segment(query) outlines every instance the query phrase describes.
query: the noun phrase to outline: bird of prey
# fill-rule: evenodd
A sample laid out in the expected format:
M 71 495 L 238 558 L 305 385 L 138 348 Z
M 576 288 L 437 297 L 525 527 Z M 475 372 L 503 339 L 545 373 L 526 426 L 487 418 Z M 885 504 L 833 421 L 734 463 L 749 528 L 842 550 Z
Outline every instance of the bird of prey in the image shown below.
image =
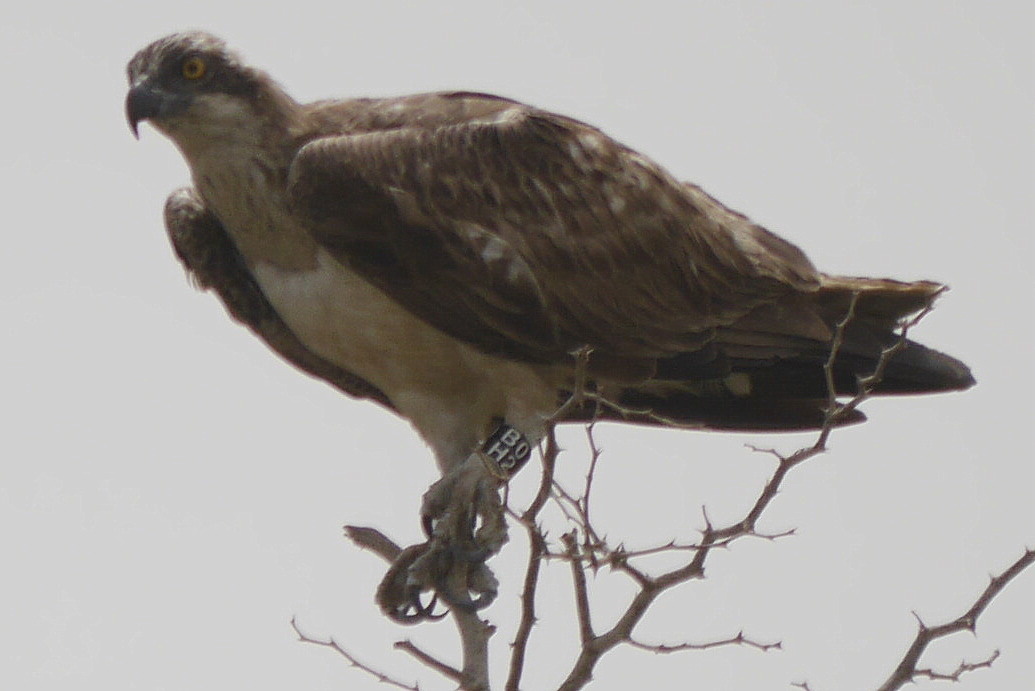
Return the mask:
M 818 272 L 800 250 L 588 124 L 502 97 L 470 92 L 429 93 L 404 97 L 297 102 L 265 72 L 248 65 L 221 40 L 201 31 L 161 37 L 137 53 L 128 65 L 127 117 L 134 133 L 145 119 L 176 144 L 190 168 L 194 186 L 171 194 L 164 215 L 175 250 L 199 283 L 215 291 L 231 312 L 290 362 L 350 394 L 376 400 L 411 422 L 430 447 L 446 479 L 473 458 L 492 461 L 504 475 L 521 464 L 575 388 L 592 393 L 591 403 L 565 407 L 562 420 L 598 418 L 646 422 L 674 421 L 710 430 L 811 429 L 823 424 L 830 394 L 824 368 L 838 323 L 851 311 L 831 374 L 837 395 L 854 394 L 903 319 L 928 306 L 944 287 L 936 283 L 834 276 Z M 910 341 L 889 361 L 876 393 L 919 393 L 965 389 L 975 381 L 960 361 Z M 448 482 L 425 500 L 425 512 L 439 519 L 458 489 Z

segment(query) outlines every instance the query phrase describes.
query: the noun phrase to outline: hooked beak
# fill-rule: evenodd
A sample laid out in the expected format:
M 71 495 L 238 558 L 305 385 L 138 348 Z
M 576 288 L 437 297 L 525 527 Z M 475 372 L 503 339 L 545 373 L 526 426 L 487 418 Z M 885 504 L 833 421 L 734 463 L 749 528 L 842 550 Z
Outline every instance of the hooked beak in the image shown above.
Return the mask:
M 141 121 L 163 117 L 176 114 L 185 110 L 188 102 L 186 98 L 158 90 L 143 82 L 132 87 L 126 97 L 126 115 L 129 126 L 134 136 L 139 139 L 138 125 Z

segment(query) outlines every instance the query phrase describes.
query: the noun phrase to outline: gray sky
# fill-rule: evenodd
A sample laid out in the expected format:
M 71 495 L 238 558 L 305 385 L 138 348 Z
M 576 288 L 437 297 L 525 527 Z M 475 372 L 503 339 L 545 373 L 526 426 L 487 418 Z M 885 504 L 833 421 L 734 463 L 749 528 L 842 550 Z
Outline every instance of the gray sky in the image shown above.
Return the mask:
M 159 215 L 164 197 L 189 178 L 176 150 L 147 126 L 137 144 L 123 122 L 124 63 L 142 45 L 175 29 L 204 28 L 222 35 L 301 99 L 459 88 L 497 92 L 587 120 L 803 247 L 824 271 L 946 281 L 953 287 L 915 336 L 970 363 L 980 383 L 966 394 L 870 402 L 870 422 L 835 435 L 831 453 L 795 471 L 761 527 L 799 533 L 778 543 L 745 542 L 712 558 L 709 578 L 668 595 L 642 625 L 641 638 L 665 644 L 723 638 L 741 629 L 762 641 L 783 640 L 782 653 L 739 649 L 661 657 L 629 650 L 606 657 L 593 688 L 781 689 L 806 678 L 815 691 L 873 689 L 913 638 L 912 609 L 932 624 L 956 617 L 987 582 L 1035 541 L 1032 219 L 1035 214 L 1033 15 L 1030 3 L 935 2 L 641 3 L 614 11 L 602 3 L 288 2 L 266 10 L 231 1 L 180 2 L 28 3 L 7 11 L 0 33 L 5 90 L 0 178 L 5 215 L 0 307 L 9 325 L 0 362 L 5 425 L 0 446 L 0 543 L 3 547 L 0 641 L 0 688 L 25 689 L 384 689 L 328 651 L 297 644 L 288 625 L 293 614 L 314 637 L 333 636 L 365 661 L 430 690 L 453 688 L 390 647 L 406 637 L 455 661 L 451 624 L 402 629 L 383 620 L 372 601 L 383 564 L 345 544 L 339 527 L 346 522 L 376 525 L 403 542 L 419 539 L 418 498 L 435 476 L 432 458 L 407 425 L 372 405 L 353 402 L 294 371 L 227 318 L 213 297 L 192 291 L 167 245 Z M 712 435 L 611 426 L 597 433 L 605 451 L 595 506 L 609 534 L 633 546 L 694 537 L 703 503 L 717 522 L 739 515 L 771 466 L 744 443 L 794 450 L 803 436 Z M 1002 649 L 993 669 L 968 676 L 956 689 L 1025 689 L 1033 676 L 1035 573 L 1026 573 L 1003 593 L 980 622 L 977 640 L 964 635 L 935 645 L 928 659 L 943 671 Z M 575 646 L 565 568 L 554 566 L 547 577 L 525 688 L 547 688 L 567 672 Z M 487 616 L 501 628 L 493 640 L 498 672 L 513 634 L 521 557 L 518 540 L 493 564 L 505 591 Z M 602 624 L 629 589 L 604 573 L 595 582 Z M 580 473 L 581 430 L 567 430 L 569 477 Z

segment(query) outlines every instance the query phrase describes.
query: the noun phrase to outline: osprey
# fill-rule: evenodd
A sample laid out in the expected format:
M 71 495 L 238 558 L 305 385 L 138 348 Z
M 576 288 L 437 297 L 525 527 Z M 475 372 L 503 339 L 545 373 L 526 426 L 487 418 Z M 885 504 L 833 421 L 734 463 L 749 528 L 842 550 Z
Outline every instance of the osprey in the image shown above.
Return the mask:
M 203 287 L 214 289 L 230 311 L 289 361 L 354 396 L 374 399 L 410 421 L 430 447 L 446 477 L 473 456 L 488 453 L 507 468 L 520 462 L 576 386 L 594 393 L 593 403 L 567 407 L 565 420 L 597 418 L 649 422 L 675 421 L 712 430 L 809 429 L 823 424 L 829 393 L 824 369 L 837 323 L 853 310 L 832 372 L 837 394 L 853 394 L 859 378 L 870 373 L 900 320 L 930 305 L 944 287 L 936 283 L 832 276 L 818 272 L 800 250 L 586 123 L 497 96 L 464 92 L 298 103 L 264 72 L 248 65 L 211 34 L 190 31 L 159 39 L 136 54 L 128 65 L 127 117 L 134 133 L 144 119 L 173 141 L 185 157 L 195 184 L 170 195 L 164 217 L 175 251 Z M 877 393 L 917 393 L 964 389 L 974 382 L 964 363 L 910 341 L 889 363 Z M 452 488 L 425 502 L 426 513 L 447 502 Z

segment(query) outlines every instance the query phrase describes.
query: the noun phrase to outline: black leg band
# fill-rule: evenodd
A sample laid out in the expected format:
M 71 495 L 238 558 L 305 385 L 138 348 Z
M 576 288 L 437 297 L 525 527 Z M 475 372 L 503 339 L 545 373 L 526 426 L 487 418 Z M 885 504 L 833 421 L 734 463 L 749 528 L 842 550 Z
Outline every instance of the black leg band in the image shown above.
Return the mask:
M 517 429 L 501 419 L 497 428 L 486 440 L 480 449 L 482 453 L 499 471 L 499 475 L 504 478 L 510 478 L 522 468 L 531 456 L 532 450 L 532 445 L 524 435 Z

